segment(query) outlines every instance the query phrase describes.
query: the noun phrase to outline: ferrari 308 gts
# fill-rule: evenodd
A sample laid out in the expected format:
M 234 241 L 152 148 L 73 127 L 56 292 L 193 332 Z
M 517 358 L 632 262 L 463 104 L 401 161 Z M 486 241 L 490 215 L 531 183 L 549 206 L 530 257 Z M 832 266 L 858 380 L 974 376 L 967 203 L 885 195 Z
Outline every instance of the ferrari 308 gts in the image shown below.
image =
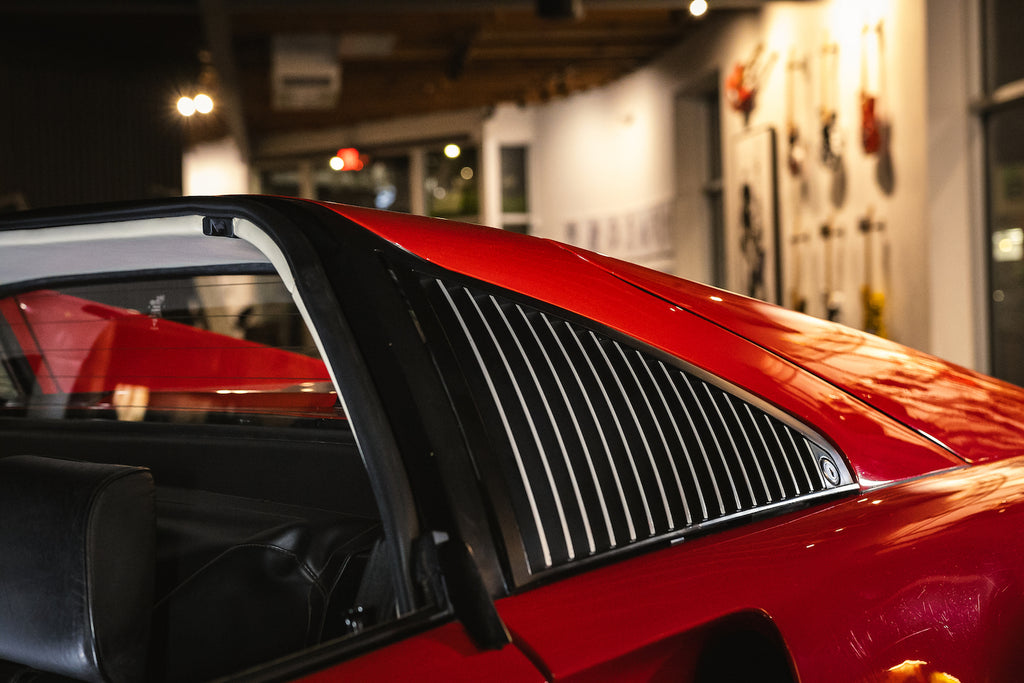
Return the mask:
M 201 198 L 9 215 L 0 224 L 0 679 L 114 681 L 280 680 L 567 681 L 1018 681 L 1024 664 L 1024 391 L 865 333 L 551 241 L 439 220 L 283 198 Z

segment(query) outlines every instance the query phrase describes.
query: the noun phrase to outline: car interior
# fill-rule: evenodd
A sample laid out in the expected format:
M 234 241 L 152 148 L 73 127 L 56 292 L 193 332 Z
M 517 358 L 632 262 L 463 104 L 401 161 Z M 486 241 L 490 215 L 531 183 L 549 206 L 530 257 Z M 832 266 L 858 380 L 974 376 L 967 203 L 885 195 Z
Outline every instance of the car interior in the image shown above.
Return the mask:
M 289 291 L 288 276 L 245 239 L 213 240 L 203 235 L 200 216 L 68 229 L 0 233 L 0 513 L 0 680 L 193 681 L 228 675 L 299 650 L 358 632 L 395 614 L 394 594 L 379 565 L 386 562 L 380 514 L 342 403 L 302 310 Z

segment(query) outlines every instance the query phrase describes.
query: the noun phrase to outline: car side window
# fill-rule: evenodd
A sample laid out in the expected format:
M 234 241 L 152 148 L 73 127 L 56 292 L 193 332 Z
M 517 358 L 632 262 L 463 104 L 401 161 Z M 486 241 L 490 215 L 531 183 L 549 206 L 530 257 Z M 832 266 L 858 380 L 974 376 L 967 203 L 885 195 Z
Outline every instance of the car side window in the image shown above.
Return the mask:
M 452 348 L 498 454 L 530 575 L 615 550 L 658 539 L 680 536 L 770 509 L 855 487 L 852 476 L 842 457 L 822 437 L 803 424 L 732 385 L 633 341 L 528 301 L 516 300 L 481 286 L 423 278 L 423 288 Z
M 0 315 L 7 330 L 4 359 L 13 376 L 6 391 L 0 391 L 3 412 L 52 417 L 174 422 L 194 424 L 213 423 L 284 426 L 345 426 L 345 417 L 325 365 L 291 297 L 275 273 L 207 275 L 152 279 L 125 277 L 94 284 L 73 284 L 23 291 L 0 299 Z
M 380 502 L 380 482 L 372 474 L 343 400 L 366 399 L 336 367 L 362 368 L 349 343 L 333 335 L 326 345 L 322 336 L 346 324 L 340 311 L 326 304 L 310 312 L 295 283 L 292 262 L 314 271 L 317 262 L 302 252 L 284 253 L 266 230 L 242 219 L 223 219 L 237 234 L 213 237 L 201 215 L 0 232 L 0 458 L 28 481 L 43 481 L 64 467 L 82 471 L 84 479 L 129 470 L 153 488 L 142 498 L 153 517 L 137 546 L 153 550 L 151 561 L 132 562 L 138 585 L 152 587 L 152 594 L 120 597 L 118 610 L 132 610 L 151 628 L 137 639 L 141 652 L 110 652 L 125 661 L 145 656 L 147 680 L 210 680 L 329 643 L 343 656 L 364 631 L 381 632 L 434 596 L 406 598 L 401 581 L 409 574 L 395 558 L 402 528 Z M 61 548 L 24 548 L 25 562 L 47 562 Z M 99 603 L 84 618 L 101 626 L 112 622 Z M 12 663 L 33 666 L 47 657 L 28 652 Z M 118 543 L 104 544 L 116 567 Z M 37 649 L 45 654 L 54 643 L 40 641 Z M 79 651 L 89 651 L 90 642 L 75 643 Z

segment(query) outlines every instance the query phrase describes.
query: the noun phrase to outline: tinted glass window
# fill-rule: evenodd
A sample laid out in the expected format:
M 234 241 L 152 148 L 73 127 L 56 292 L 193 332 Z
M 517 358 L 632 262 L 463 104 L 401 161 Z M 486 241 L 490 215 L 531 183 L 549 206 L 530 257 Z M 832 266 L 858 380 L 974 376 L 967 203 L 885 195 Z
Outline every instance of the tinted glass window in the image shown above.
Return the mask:
M 131 421 L 284 425 L 345 425 L 345 419 L 326 368 L 296 307 L 277 275 L 217 275 L 65 286 L 27 291 L 0 299 L 5 364 L 13 387 L 0 391 L 4 413 L 67 418 L 81 417 Z
M 479 199 L 477 149 L 450 144 L 443 149 L 428 150 L 425 155 L 426 174 L 424 181 L 425 215 L 476 221 L 479 213 Z

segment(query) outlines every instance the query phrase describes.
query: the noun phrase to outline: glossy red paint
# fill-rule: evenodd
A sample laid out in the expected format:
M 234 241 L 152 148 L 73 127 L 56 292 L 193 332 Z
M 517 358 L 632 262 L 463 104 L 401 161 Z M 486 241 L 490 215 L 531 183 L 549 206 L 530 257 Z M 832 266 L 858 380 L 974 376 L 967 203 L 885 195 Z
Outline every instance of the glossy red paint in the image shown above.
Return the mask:
M 477 683 L 481 681 L 497 681 L 512 683 L 541 683 L 547 679 L 515 645 L 509 645 L 499 650 L 480 650 L 471 642 L 462 626 L 455 621 L 377 650 L 301 679 L 306 683 L 326 683 L 338 681 L 371 681 L 394 682 L 415 681 L 443 683 Z
M 654 296 L 643 296 L 636 287 L 554 242 L 433 219 L 329 205 L 333 209 L 422 258 L 459 273 L 503 286 L 600 322 L 746 388 L 802 420 L 820 425 L 850 461 L 864 486 L 883 484 L 964 464 L 960 460 L 901 425 L 869 409 L 847 393 L 692 312 Z
M 863 332 L 702 285 L 681 282 L 662 273 L 575 249 L 571 250 L 613 274 L 701 316 L 714 321 L 811 372 L 909 426 L 933 437 L 972 463 L 1024 455 L 1024 390 L 893 342 Z
M 499 601 L 499 611 L 519 642 L 543 660 L 556 681 L 678 680 L 680 663 L 699 633 L 732 614 L 759 614 L 771 622 L 785 641 L 801 681 L 907 680 L 899 666 L 905 662 L 920 662 L 917 670 L 946 673 L 961 681 L 1017 680 L 1024 669 L 1024 656 L 1018 645 L 1024 611 L 1024 508 L 1024 459 L 1015 459 L 907 482 L 811 511 L 801 512 L 710 536 L 582 574 Z M 637 674 L 626 666 L 640 650 L 653 655 Z

